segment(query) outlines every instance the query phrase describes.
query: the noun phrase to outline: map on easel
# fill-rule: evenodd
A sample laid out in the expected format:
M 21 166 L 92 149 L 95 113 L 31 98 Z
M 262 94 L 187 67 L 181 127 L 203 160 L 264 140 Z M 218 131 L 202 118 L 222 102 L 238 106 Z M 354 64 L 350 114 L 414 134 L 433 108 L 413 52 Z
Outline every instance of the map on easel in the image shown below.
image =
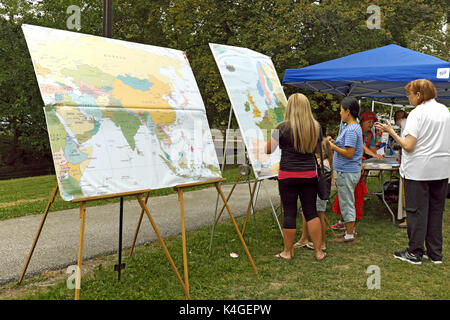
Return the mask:
M 275 128 L 279 122 L 283 121 L 287 101 L 271 58 L 267 56 L 246 48 L 209 43 L 229 96 L 248 154 L 249 159 L 257 178 L 268 178 L 278 175 L 281 153 L 279 149 L 270 155 L 264 153 L 264 148 L 271 135 L 271 130 Z
M 44 103 L 44 109 L 52 153 L 60 194 L 64 200 L 71 201 L 75 199 L 147 189 L 157 189 L 188 183 L 222 178 L 202 99 L 195 79 L 186 56 L 182 51 L 30 25 L 22 25 Z

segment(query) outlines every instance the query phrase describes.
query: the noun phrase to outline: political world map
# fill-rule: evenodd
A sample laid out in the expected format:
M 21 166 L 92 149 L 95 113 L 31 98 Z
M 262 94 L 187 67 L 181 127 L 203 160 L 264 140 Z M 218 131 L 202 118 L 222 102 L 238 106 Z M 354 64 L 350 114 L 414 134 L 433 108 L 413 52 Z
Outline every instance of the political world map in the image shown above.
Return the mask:
M 274 177 L 278 174 L 281 153 L 279 147 L 270 155 L 265 153 L 264 148 L 274 129 L 278 123 L 284 120 L 284 113 L 287 105 L 287 101 L 271 58 L 255 51 L 245 48 L 210 43 L 210 47 L 213 53 L 229 97 L 247 149 L 248 156 L 257 177 L 262 178 Z
M 195 79 L 186 56 L 182 51 L 30 25 L 22 25 L 44 103 L 44 110 L 58 184 L 62 198 L 67 201 L 74 199 L 149 189 L 157 189 L 188 183 L 220 178 L 221 174 L 202 99 Z

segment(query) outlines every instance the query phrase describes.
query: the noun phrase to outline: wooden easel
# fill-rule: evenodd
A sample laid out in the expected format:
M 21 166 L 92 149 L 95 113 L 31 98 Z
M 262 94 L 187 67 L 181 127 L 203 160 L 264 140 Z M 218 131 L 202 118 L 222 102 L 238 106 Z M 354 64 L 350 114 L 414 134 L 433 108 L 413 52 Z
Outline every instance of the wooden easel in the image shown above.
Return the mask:
M 246 226 L 250 212 L 254 213 L 253 207 L 255 202 L 255 198 L 259 192 L 259 187 L 264 179 L 260 180 L 256 179 L 252 189 L 249 193 L 250 193 L 250 198 L 247 210 L 245 217 L 244 224 L 241 232 L 244 236 Z M 231 127 L 231 123 L 234 112 L 233 107 L 230 108 L 228 123 L 225 138 L 224 144 L 223 158 L 221 166 L 221 171 L 224 172 L 225 160 L 228 148 L 228 139 L 229 141 L 228 133 Z M 212 245 L 214 234 L 214 230 L 225 208 L 225 203 L 217 216 L 217 206 L 219 194 L 216 201 L 215 220 L 212 226 L 211 237 L 209 250 L 212 251 Z M 233 192 L 240 180 L 243 176 L 239 174 L 227 197 L 227 201 L 230 199 Z M 280 230 L 281 235 L 283 238 L 283 233 L 273 205 L 272 206 L 274 219 L 277 223 Z M 250 163 L 248 155 L 246 158 L 246 164 L 248 165 Z M 246 155 L 248 152 L 244 143 L 245 153 Z M 280 208 L 282 211 L 282 207 L 280 204 Z M 270 198 L 269 199 L 272 205 L 272 202 Z M 255 192 L 257 188 L 258 192 Z
M 252 190 L 250 194 L 250 199 L 246 213 L 244 222 L 241 234 L 244 235 L 247 222 L 249 215 L 252 210 L 255 193 L 258 182 L 258 180 L 256 180 L 253 186 Z M 237 179 L 231 189 L 226 199 L 228 203 L 229 198 L 230 199 L 233 192 L 242 177 L 241 175 L 238 175 Z M 214 227 L 216 226 L 223 212 L 226 207 L 225 204 L 224 204 L 216 218 L 214 223 L 213 226 Z
M 241 234 L 244 235 L 247 223 L 250 213 L 254 214 L 254 204 L 256 200 L 259 190 L 259 188 L 263 180 L 256 179 L 250 192 L 249 189 L 250 197 L 249 202 L 246 213 L 242 229 Z M 214 230 L 225 208 L 225 203 L 217 216 L 217 203 L 216 206 L 216 218 L 212 226 L 210 245 L 209 250 L 212 251 L 212 245 L 214 234 Z M 272 212 L 274 220 L 277 224 L 279 228 L 282 237 L 283 239 L 283 234 L 282 229 L 271 200 L 269 194 L 269 199 L 271 203 L 272 207 Z M 230 198 L 237 185 L 242 177 L 243 176 L 239 175 L 238 176 L 227 197 L 227 202 Z M 282 205 L 280 200 L 280 210 L 282 215 Z
M 170 264 L 184 291 L 187 299 L 190 299 L 189 292 L 184 283 L 163 240 L 146 204 L 142 199 L 142 194 L 147 193 L 147 200 L 148 198 L 148 194 L 150 190 L 141 190 L 136 191 L 114 194 L 83 198 L 80 198 L 70 201 L 74 203 L 80 203 L 80 217 L 81 221 L 80 226 L 80 231 L 77 266 L 75 289 L 75 300 L 79 300 L 81 277 L 82 257 L 84 236 L 86 209 L 86 202 L 96 200 L 108 199 L 112 198 L 128 196 L 136 196 L 139 203 L 142 209 L 142 214 L 145 211 L 165 253 Z M 45 210 L 39 228 L 21 275 L 17 284 L 21 284 L 38 240 L 47 216 L 49 209 L 55 198 L 58 189 L 58 185 L 54 188 Z
M 187 260 L 186 237 L 185 223 L 184 212 L 183 193 L 183 189 L 191 187 L 209 184 L 214 184 L 216 189 L 218 193 L 221 197 L 224 202 L 224 207 L 226 207 L 240 240 L 255 273 L 259 273 L 253 260 L 235 220 L 224 194 L 220 186 L 220 182 L 226 181 L 226 178 L 222 178 L 220 179 L 210 180 L 202 182 L 198 182 L 185 184 L 175 186 L 174 189 L 178 194 L 178 199 L 180 203 L 181 226 L 182 238 L 183 263 L 184 267 L 184 274 L 185 282 L 183 288 L 187 288 L 186 289 L 187 294 L 189 294 L 189 284 L 188 269 Z M 142 219 L 143 212 L 141 212 L 141 217 L 140 217 L 132 245 L 130 251 L 130 256 L 132 255 L 135 243 L 140 227 Z M 147 201 L 148 199 L 148 193 L 147 195 Z

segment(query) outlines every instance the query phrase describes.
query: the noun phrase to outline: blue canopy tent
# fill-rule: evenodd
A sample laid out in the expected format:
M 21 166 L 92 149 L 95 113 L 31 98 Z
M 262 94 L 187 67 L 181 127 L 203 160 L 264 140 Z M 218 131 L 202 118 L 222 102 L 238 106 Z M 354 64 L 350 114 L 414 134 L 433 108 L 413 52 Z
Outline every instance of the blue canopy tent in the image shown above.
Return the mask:
M 394 103 L 406 101 L 405 85 L 410 81 L 422 78 L 432 81 L 436 87 L 438 94 L 438 100 L 450 99 L 450 62 L 439 59 L 435 57 L 396 45 L 392 44 L 386 46 L 357 53 L 299 69 L 287 69 L 284 74 L 283 85 L 292 86 L 336 95 L 353 96 L 360 98 L 367 98 L 387 100 Z

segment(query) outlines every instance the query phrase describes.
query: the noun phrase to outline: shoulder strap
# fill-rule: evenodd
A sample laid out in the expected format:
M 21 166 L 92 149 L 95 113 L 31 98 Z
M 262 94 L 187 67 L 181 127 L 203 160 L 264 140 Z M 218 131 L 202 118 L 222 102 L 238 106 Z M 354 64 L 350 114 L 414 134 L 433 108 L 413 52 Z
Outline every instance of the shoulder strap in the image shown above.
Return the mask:
M 319 144 L 320 154 L 321 165 L 319 171 L 320 169 L 322 175 L 324 172 L 323 155 L 322 149 L 322 145 L 323 135 L 321 127 L 319 127 L 319 134 L 320 140 Z

